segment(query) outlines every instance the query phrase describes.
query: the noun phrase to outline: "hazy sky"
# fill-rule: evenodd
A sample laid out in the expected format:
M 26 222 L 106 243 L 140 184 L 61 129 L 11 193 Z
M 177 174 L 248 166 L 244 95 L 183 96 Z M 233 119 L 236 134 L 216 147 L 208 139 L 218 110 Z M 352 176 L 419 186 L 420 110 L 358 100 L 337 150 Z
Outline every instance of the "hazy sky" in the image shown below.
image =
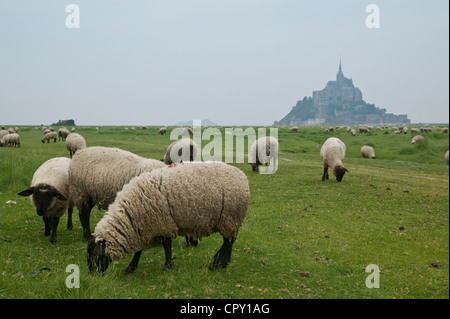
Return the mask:
M 269 125 L 285 116 L 303 96 L 312 96 L 312 91 L 323 89 L 329 80 L 335 80 L 340 57 L 344 75 L 353 79 L 354 84 L 362 91 L 364 100 L 395 114 L 407 114 L 413 122 L 449 122 L 449 0 L 422 1 L 334 0 L 309 1 L 289 0 L 43 0 L 1 0 L 0 5 L 0 125 L 11 124 L 33 125 L 50 124 L 60 119 L 75 119 L 78 125 L 172 125 L 182 121 L 207 118 L 221 125 Z M 366 28 L 366 5 L 376 3 L 380 10 L 380 29 Z M 77 4 L 80 10 L 80 28 L 66 28 L 66 5 Z

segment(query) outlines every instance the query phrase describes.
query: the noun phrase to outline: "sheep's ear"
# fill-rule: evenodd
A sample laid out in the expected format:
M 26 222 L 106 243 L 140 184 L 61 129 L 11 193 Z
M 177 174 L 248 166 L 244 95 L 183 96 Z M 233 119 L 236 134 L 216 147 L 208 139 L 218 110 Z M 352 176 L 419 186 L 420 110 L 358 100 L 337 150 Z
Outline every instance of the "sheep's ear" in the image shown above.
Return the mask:
M 18 195 L 23 196 L 29 196 L 33 194 L 35 189 L 33 188 L 35 187 L 32 187 L 28 188 L 18 193 Z
M 53 192 L 54 195 L 57 199 L 62 200 L 67 200 L 67 198 L 63 195 L 56 189 L 54 187 Z

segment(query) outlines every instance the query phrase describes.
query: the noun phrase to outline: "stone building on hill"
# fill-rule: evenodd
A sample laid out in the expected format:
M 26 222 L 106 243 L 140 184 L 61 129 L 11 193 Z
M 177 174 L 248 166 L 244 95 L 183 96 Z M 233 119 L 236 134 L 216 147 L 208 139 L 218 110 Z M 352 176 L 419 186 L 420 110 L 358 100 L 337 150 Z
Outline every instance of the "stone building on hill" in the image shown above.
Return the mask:
M 335 81 L 329 81 L 324 89 L 313 92 L 312 98 L 306 97 L 298 102 L 286 116 L 279 121 L 275 121 L 273 125 L 280 126 L 313 126 L 328 125 L 332 126 L 337 125 L 389 125 L 410 124 L 410 121 L 405 114 L 397 115 L 390 113 L 386 113 L 386 109 L 381 109 L 372 104 L 368 104 L 363 100 L 361 90 L 353 85 L 353 79 L 345 77 L 342 71 L 342 66 L 340 61 L 338 71 Z

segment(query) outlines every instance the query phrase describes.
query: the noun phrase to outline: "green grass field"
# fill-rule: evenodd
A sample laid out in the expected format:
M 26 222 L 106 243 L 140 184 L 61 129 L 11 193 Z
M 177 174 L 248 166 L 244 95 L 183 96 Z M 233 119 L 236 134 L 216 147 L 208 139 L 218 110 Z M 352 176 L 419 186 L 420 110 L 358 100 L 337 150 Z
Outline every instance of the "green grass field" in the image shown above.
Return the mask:
M 58 229 L 58 242 L 53 246 L 44 235 L 43 221 L 35 212 L 28 198 L 21 197 L 16 194 L 29 186 L 34 171 L 49 158 L 69 155 L 64 142 L 41 144 L 42 132 L 31 127 L 20 129 L 22 148 L 0 148 L 0 298 L 262 298 L 266 299 L 377 298 L 449 298 L 449 169 L 443 157 L 449 146 L 448 135 L 438 130 L 425 134 L 424 143 L 411 145 L 412 134 L 394 135 L 391 129 L 377 130 L 365 135 L 352 136 L 343 129 L 328 134 L 321 128 L 300 128 L 299 133 L 291 133 L 286 127 L 278 130 L 280 149 L 278 171 L 272 175 L 253 173 L 249 164 L 232 164 L 243 170 L 248 177 L 251 193 L 248 213 L 233 248 L 231 264 L 226 270 L 210 271 L 207 267 L 223 241 L 219 233 L 202 239 L 196 248 L 184 247 L 184 238 L 179 237 L 173 241 L 174 269 L 163 272 L 164 252 L 161 247 L 144 252 L 137 270 L 129 276 L 123 272 L 133 256 L 111 264 L 105 276 L 89 274 L 86 261 L 86 248 L 76 208 L 74 212 L 74 230 L 68 231 L 65 226 L 66 217 L 62 217 Z M 105 146 L 122 148 L 142 156 L 161 159 L 170 141 L 169 136 L 157 136 L 157 127 L 125 131 L 123 127 L 78 127 L 77 132 L 84 136 L 89 146 Z M 330 181 L 321 182 L 322 166 L 319 154 L 321 144 L 331 135 L 339 138 L 348 146 L 344 164 L 349 171 L 340 184 L 330 175 Z M 70 264 L 78 265 L 80 270 L 80 288 L 66 288 L 66 278 L 72 273 L 65 270 Z M 371 274 L 364 270 L 371 263 L 380 268 L 379 288 L 366 288 L 366 278 Z M 359 153 L 363 144 L 373 145 L 377 156 L 375 160 L 363 159 Z M 91 215 L 91 229 L 100 220 L 104 212 L 94 209 Z M 33 276 L 44 266 L 50 269 Z M 7 200 L 17 201 L 12 205 L 6 204 Z

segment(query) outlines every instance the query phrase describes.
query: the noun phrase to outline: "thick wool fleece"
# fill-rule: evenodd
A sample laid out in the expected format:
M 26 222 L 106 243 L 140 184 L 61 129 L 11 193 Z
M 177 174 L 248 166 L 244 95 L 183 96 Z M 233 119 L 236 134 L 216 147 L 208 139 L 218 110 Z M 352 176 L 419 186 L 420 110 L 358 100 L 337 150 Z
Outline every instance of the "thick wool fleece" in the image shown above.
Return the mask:
M 66 141 L 66 147 L 68 151 L 74 153 L 78 150 L 85 148 L 86 148 L 86 142 L 84 138 L 80 135 L 77 133 L 71 133 L 67 136 Z
M 361 153 L 364 158 L 376 158 L 375 153 L 373 148 L 367 145 L 364 145 L 361 149 Z
M 277 139 L 271 136 L 262 137 L 252 143 L 250 150 L 249 157 L 249 163 L 262 163 L 264 164 L 269 162 L 273 157 L 275 162 L 278 156 L 279 144 Z M 265 154 L 264 152 L 265 149 Z
M 65 157 L 59 157 L 48 160 L 39 167 L 35 172 L 32 179 L 31 186 L 36 186 L 40 184 L 45 184 L 50 185 L 57 189 L 67 200 L 60 200 L 53 196 L 52 202 L 48 208 L 46 214 L 47 218 L 49 216 L 60 217 L 64 214 L 68 207 L 70 202 L 68 178 L 68 171 L 71 160 Z M 30 196 L 31 201 L 35 207 L 34 196 Z
M 69 177 L 70 191 L 76 206 L 80 208 L 84 202 L 88 202 L 102 209 L 106 209 L 114 200 L 118 191 L 134 177 L 139 175 L 144 172 L 148 172 L 158 168 L 167 166 L 159 160 L 144 158 L 130 152 L 115 148 L 97 147 L 89 147 L 78 151 L 73 157 L 69 170 Z
M 333 137 L 329 137 L 322 146 L 320 151 L 320 155 L 322 159 L 324 167 L 329 167 L 333 169 L 339 166 L 343 166 L 342 161 L 345 157 L 346 148 L 344 143 L 340 139 Z
M 243 172 L 236 168 L 221 162 L 189 162 L 191 163 L 176 164 L 148 173 L 144 173 L 133 179 L 118 193 L 115 202 L 109 206 L 108 211 L 96 226 L 94 235 L 96 242 L 106 240 L 106 252 L 113 260 L 122 258 L 131 253 L 154 246 L 154 240 L 158 237 L 172 237 L 188 235 L 198 239 L 208 236 L 213 233 L 218 232 L 225 237 L 233 240 L 237 237 L 238 231 L 246 215 L 249 197 L 249 189 L 247 177 Z

